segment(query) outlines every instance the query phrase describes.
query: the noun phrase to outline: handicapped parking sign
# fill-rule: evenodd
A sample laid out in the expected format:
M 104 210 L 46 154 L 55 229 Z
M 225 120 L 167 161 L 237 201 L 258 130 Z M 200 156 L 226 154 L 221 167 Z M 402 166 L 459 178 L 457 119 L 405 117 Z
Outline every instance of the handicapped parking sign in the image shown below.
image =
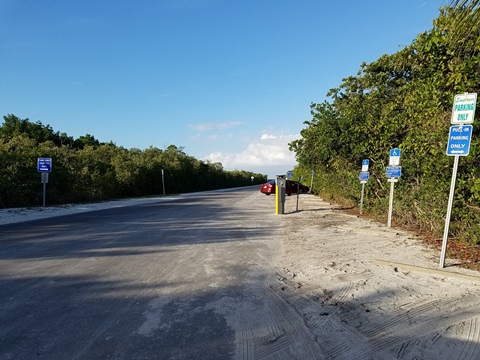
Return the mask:
M 400 159 L 401 151 L 399 148 L 395 148 L 390 150 L 390 154 L 389 165 L 392 166 L 399 166 L 400 164 Z
M 369 168 L 369 159 L 364 159 L 362 162 L 362 170 L 360 171 L 364 172 L 368 172 Z

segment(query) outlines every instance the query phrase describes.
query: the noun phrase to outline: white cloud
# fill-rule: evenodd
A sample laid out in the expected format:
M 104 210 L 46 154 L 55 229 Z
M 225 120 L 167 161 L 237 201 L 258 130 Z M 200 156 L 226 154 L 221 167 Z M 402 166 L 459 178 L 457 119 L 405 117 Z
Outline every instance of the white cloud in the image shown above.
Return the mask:
M 238 153 L 230 153 L 216 152 L 209 155 L 204 159 L 213 162 L 220 162 L 226 170 L 237 170 L 257 171 L 263 173 L 272 173 L 272 168 L 279 169 L 274 171 L 280 174 L 289 169 L 291 169 L 296 165 L 295 154 L 289 150 L 288 143 L 296 139 L 300 138 L 301 135 L 264 133 L 260 138 L 250 144 L 242 151 Z
M 230 139 L 234 138 L 234 135 L 230 133 L 226 134 L 213 134 L 204 136 L 201 132 L 191 136 L 188 138 L 193 141 L 200 142 L 207 142 L 209 143 L 217 141 L 221 141 L 225 142 L 230 140 Z
M 262 140 L 272 139 L 276 139 L 276 136 L 272 134 L 262 134 L 261 139 Z

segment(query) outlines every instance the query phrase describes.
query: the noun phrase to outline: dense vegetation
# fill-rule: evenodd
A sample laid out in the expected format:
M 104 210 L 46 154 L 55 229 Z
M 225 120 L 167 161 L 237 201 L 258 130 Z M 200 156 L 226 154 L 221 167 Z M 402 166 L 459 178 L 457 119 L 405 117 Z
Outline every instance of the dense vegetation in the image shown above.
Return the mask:
M 372 63 L 362 64 L 357 75 L 343 79 L 339 87 L 329 92 L 331 101 L 311 104 L 312 120 L 306 122 L 300 139 L 290 143 L 290 149 L 295 151 L 298 162 L 297 171 L 309 178 L 311 170 L 315 170 L 314 190 L 326 196 L 355 205 L 360 203 L 361 187 L 359 176 L 363 159 L 370 159 L 370 178 L 367 183 L 364 209 L 382 221 L 387 217 L 390 185 L 384 175 L 389 159 L 389 150 L 397 147 L 402 150 L 402 175 L 395 187 L 393 224 L 418 228 L 440 238 L 443 231 L 454 158 L 446 155 L 446 149 L 454 95 L 467 92 L 478 93 L 480 89 L 480 31 L 478 2 L 462 2 L 463 7 L 447 7 L 442 9 L 431 30 L 418 35 L 410 45 L 391 55 L 384 55 Z M 476 244 L 480 244 L 480 150 L 479 121 L 477 116 L 469 155 L 460 158 L 450 230 L 452 236 L 458 240 Z
M 40 122 L 33 123 L 10 114 L 4 117 L 4 122 L 0 129 L 0 156 L 2 163 L 0 170 L 0 207 L 10 207 L 42 205 L 42 192 L 41 177 L 37 170 L 37 158 L 41 157 L 52 158 L 52 169 L 47 187 L 47 204 L 55 204 L 163 194 L 163 185 L 167 194 L 225 188 L 257 184 L 265 181 L 264 175 L 243 171 L 225 171 L 220 163 L 204 162 L 184 153 L 182 148 L 171 145 L 164 150 L 151 147 L 145 150 L 133 149 L 128 150 L 113 143 L 101 143 L 93 136 L 88 134 L 75 139 L 64 133 L 55 132 L 49 125 L 44 125 Z M 164 185 L 162 181 L 162 169 L 164 174 Z

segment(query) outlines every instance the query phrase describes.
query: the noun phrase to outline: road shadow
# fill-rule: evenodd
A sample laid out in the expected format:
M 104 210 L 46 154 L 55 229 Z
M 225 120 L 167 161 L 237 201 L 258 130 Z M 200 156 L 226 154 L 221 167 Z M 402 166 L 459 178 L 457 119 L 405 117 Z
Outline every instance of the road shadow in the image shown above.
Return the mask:
M 273 223 L 265 220 L 265 209 L 254 207 L 248 209 L 225 205 L 225 201 L 238 202 L 238 194 L 227 193 L 208 195 L 191 196 L 176 200 L 125 207 L 114 208 L 0 226 L 0 259 L 39 259 L 137 255 L 168 251 L 168 246 L 243 241 L 247 239 L 254 240 L 278 230 Z M 252 216 L 259 218 L 252 224 Z

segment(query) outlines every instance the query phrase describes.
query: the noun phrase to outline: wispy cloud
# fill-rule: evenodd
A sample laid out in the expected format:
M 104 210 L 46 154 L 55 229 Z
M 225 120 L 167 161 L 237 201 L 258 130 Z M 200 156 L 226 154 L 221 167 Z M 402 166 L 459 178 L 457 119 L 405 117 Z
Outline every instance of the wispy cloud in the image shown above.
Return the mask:
M 154 99 L 159 99 L 173 96 L 174 95 L 176 94 L 172 93 L 158 93 L 153 96 Z
M 206 136 L 201 133 L 197 133 L 197 134 L 190 136 L 190 140 L 195 141 L 205 141 L 209 142 L 220 141 L 227 141 L 233 138 L 235 136 L 231 133 L 225 134 L 218 134 L 218 133 L 206 135 Z
M 215 122 L 210 123 L 206 123 L 192 124 L 188 125 L 188 127 L 199 132 L 204 132 L 208 131 L 221 130 L 227 129 L 239 126 L 243 124 L 244 124 L 244 122 L 238 121 L 224 121 L 226 122 L 214 123 Z

